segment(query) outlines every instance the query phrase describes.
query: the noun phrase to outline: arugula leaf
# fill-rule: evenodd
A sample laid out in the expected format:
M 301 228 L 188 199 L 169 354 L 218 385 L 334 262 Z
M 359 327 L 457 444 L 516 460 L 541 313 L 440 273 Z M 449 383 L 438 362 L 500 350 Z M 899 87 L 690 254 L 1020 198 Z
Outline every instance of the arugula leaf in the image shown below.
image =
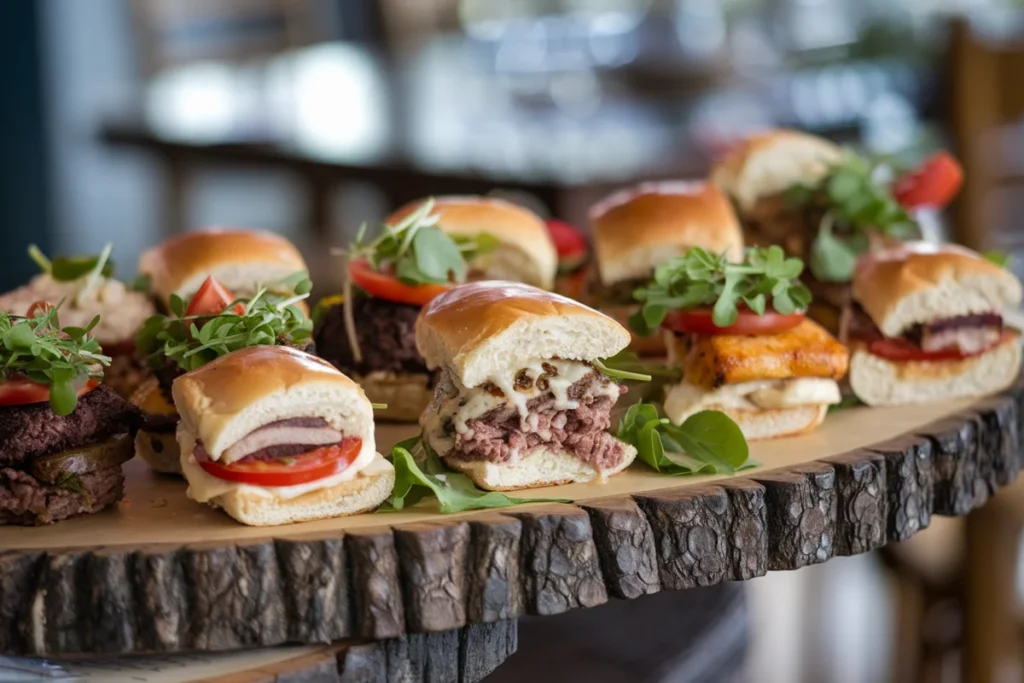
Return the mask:
M 439 512 L 448 514 L 471 510 L 504 507 L 521 504 L 541 502 L 572 502 L 565 499 L 515 498 L 500 492 L 480 490 L 465 474 L 446 470 L 440 458 L 418 436 L 399 443 L 393 447 L 390 457 L 396 471 L 395 485 L 391 496 L 378 512 L 389 512 L 401 510 L 413 505 L 431 494 L 437 499 Z M 424 471 L 413 456 L 413 451 L 424 451 Z
M 851 395 L 844 397 L 839 403 L 830 405 L 828 408 L 829 413 L 853 407 L 865 405 L 857 396 L 851 394 Z
M 828 214 L 822 222 L 817 236 L 811 246 L 810 259 L 811 270 L 817 279 L 826 282 L 845 282 L 851 280 L 858 256 L 857 251 L 849 244 L 840 240 L 833 236 L 831 214 Z
M 733 324 L 737 320 L 739 304 L 744 303 L 758 315 L 764 315 L 769 304 L 777 312 L 787 314 L 806 309 L 811 300 L 810 290 L 798 279 L 804 267 L 800 259 L 786 256 L 779 246 L 749 248 L 742 263 L 729 262 L 724 253 L 716 255 L 698 247 L 691 248 L 684 256 L 673 259 L 655 268 L 652 281 L 634 291 L 634 298 L 642 303 L 641 308 L 629 318 L 629 326 L 640 335 L 649 336 L 659 327 L 670 310 L 686 310 L 699 307 L 713 307 L 712 318 L 715 325 L 722 327 Z
M 185 370 L 191 371 L 235 350 L 260 345 L 282 345 L 301 347 L 308 343 L 313 330 L 313 321 L 305 316 L 294 304 L 308 297 L 308 279 L 303 272 L 301 277 L 289 278 L 291 286 L 307 291 L 287 298 L 269 294 L 262 288 L 251 299 L 241 298 L 232 303 L 219 315 L 185 315 L 186 302 L 173 294 L 170 301 L 171 315 L 154 315 L 148 319 L 136 337 L 136 345 L 152 369 L 160 369 L 169 358 Z M 244 312 L 240 314 L 232 312 L 236 303 L 244 304 Z
M 110 357 L 103 355 L 98 342 L 88 334 L 98 321 L 96 317 L 87 328 L 60 328 L 58 312 L 64 301 L 47 310 L 38 310 L 31 319 L 0 311 L 0 382 L 16 377 L 24 377 L 36 383 L 47 385 L 50 389 L 49 405 L 55 414 L 66 415 L 74 411 L 77 404 L 76 386 L 83 380 L 103 378 L 102 367 L 110 364 Z
M 630 407 L 620 424 L 616 435 L 619 439 L 636 447 L 640 459 L 658 472 L 673 475 L 683 475 L 707 473 L 729 474 L 760 464 L 749 458 L 749 447 L 739 427 L 731 418 L 719 411 L 702 411 L 691 416 L 680 425 L 674 425 L 667 419 L 659 416 L 657 408 L 653 404 L 637 403 Z
M 1007 252 L 999 250 L 988 250 L 982 254 L 983 258 L 994 264 L 1006 269 L 1011 269 L 1013 261 L 1012 255 Z

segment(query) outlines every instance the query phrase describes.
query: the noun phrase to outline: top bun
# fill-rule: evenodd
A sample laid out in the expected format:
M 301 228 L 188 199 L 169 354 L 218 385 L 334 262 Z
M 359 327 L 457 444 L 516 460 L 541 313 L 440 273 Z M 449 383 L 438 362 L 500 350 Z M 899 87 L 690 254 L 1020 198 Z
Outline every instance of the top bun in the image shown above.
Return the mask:
M 795 185 L 815 183 L 827 174 L 831 166 L 841 159 L 841 151 L 836 145 L 822 138 L 795 131 L 781 129 L 768 131 L 748 139 L 730 152 L 726 159 L 714 167 L 711 177 L 713 182 L 734 198 L 741 210 L 749 211 L 759 199 L 776 195 Z
M 465 387 L 480 386 L 490 378 L 507 376 L 537 359 L 595 360 L 615 355 L 630 343 L 630 333 L 613 319 L 568 298 L 518 283 L 491 281 L 460 285 L 437 297 L 420 312 L 416 324 L 416 341 L 418 349 L 430 368 L 447 367 L 459 376 Z
M 957 316 L 1001 311 L 1021 304 L 1022 285 L 1013 274 L 970 250 L 954 245 L 938 245 L 914 241 L 894 248 L 868 254 L 859 259 L 853 278 L 852 288 L 854 297 L 887 338 L 901 336 L 911 325 Z
M 251 296 L 262 286 L 271 286 L 298 272 L 308 269 L 299 251 L 287 240 L 275 234 L 260 231 L 236 229 L 230 230 L 215 229 L 186 233 L 168 240 L 144 253 L 140 261 L 140 272 L 151 279 L 151 291 L 166 304 L 173 293 L 186 299 L 196 292 L 207 277 L 213 276 L 237 296 Z
M 548 289 L 553 287 L 558 265 L 557 253 L 543 220 L 529 210 L 505 200 L 476 196 L 446 196 L 436 198 L 433 213 L 439 216 L 438 227 L 448 234 L 460 236 L 492 235 L 499 243 L 498 248 L 476 257 L 470 265 L 475 269 L 482 271 L 487 279 L 505 279 L 519 281 Z M 385 221 L 393 225 L 421 206 L 425 200 L 418 200 L 407 204 L 390 215 Z
M 699 246 L 715 253 L 726 252 L 730 260 L 742 260 L 744 246 L 741 228 L 728 199 L 717 187 L 703 182 L 668 181 L 642 183 L 634 187 L 614 193 L 594 205 L 589 212 L 601 281 L 606 285 L 634 279 L 649 278 L 654 267 L 686 252 L 689 247 Z
M 372 406 L 359 386 L 327 362 L 309 354 L 285 346 L 255 346 L 232 352 L 176 379 L 172 387 L 174 402 L 181 416 L 181 425 L 204 445 L 211 458 L 217 461 L 226 449 L 257 428 L 281 420 L 300 417 L 320 417 L 347 436 L 361 437 L 363 449 L 375 452 L 374 428 Z

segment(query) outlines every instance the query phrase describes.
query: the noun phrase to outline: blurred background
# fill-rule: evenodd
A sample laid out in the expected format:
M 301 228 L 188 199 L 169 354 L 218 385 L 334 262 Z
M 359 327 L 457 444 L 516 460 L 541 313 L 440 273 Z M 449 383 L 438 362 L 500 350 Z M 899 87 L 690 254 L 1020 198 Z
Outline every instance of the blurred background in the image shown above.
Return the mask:
M 289 236 L 304 250 L 322 292 L 341 284 L 326 246 L 345 244 L 361 221 L 376 221 L 400 203 L 429 194 L 500 192 L 581 226 L 592 201 L 616 187 L 641 179 L 700 176 L 733 141 L 771 125 L 801 128 L 908 164 L 939 147 L 951 148 L 964 164 L 967 182 L 954 209 L 929 221 L 931 236 L 1024 254 L 1024 232 L 1017 227 L 1024 200 L 1024 3 L 1020 0 L 288 0 L 6 0 L 0 4 L 0 87 L 5 92 L 0 143 L 0 287 L 21 285 L 36 269 L 24 253 L 29 240 L 51 253 L 96 252 L 110 240 L 121 277 L 130 277 L 141 249 L 182 230 L 215 225 L 266 228 Z M 744 665 L 752 681 L 895 681 L 1019 680 L 1024 621 L 1017 607 L 1017 506 L 1015 499 L 985 509 L 990 517 L 937 522 L 910 545 L 748 583 L 753 640 Z M 963 671 L 963 648 L 972 642 L 998 679 Z

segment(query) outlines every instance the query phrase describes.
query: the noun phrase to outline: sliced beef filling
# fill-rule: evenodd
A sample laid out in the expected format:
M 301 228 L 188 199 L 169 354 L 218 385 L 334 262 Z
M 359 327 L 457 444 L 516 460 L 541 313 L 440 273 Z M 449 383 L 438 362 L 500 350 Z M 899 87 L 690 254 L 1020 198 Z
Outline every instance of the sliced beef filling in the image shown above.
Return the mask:
M 342 433 L 330 426 L 322 417 L 299 417 L 280 420 L 263 426 L 250 433 L 224 451 L 221 460 L 224 464 L 239 462 L 268 461 L 300 455 L 322 447 L 336 444 L 342 442 Z M 209 455 L 200 441 L 196 446 L 196 454 L 209 460 Z
M 611 425 L 610 413 L 615 401 L 607 396 L 595 396 L 595 390 L 601 383 L 611 381 L 595 371 L 572 385 L 568 390 L 569 399 L 579 404 L 576 409 L 564 410 L 556 409 L 554 396 L 548 394 L 531 399 L 527 404 L 528 415 L 523 419 L 515 406 L 508 404 L 467 422 L 468 432 L 455 434 L 456 440 L 449 457 L 471 461 L 505 462 L 517 456 L 526 456 L 533 448 L 543 445 L 558 446 L 569 450 L 578 458 L 600 469 L 610 469 L 621 463 L 625 453 L 624 444 L 606 431 Z M 620 387 L 620 393 L 625 393 L 625 387 Z
M 353 313 L 356 323 L 356 335 L 363 357 L 360 363 L 355 362 L 346 332 L 344 318 L 344 303 L 327 309 L 314 334 L 314 338 L 321 357 L 343 372 L 355 376 L 364 376 L 375 371 L 399 374 L 428 374 L 428 370 L 415 345 L 415 322 L 420 310 L 418 306 L 388 301 L 380 298 L 359 296 L 355 299 Z
M 0 468 L 0 525 L 45 525 L 80 514 L 96 512 L 123 498 L 124 478 L 120 465 L 95 471 L 66 477 L 54 484 L 42 482 L 26 472 L 10 468 Z
M 942 318 L 923 324 L 916 324 L 905 331 L 901 338 L 929 353 L 951 350 L 957 350 L 965 354 L 979 353 L 999 342 L 1003 331 L 1003 318 L 997 313 L 983 313 Z M 850 309 L 846 330 L 846 337 L 851 340 L 869 342 L 883 340 L 884 336 L 867 313 L 857 304 L 853 304 Z
M 56 416 L 46 403 L 4 407 L 0 408 L 0 465 L 25 469 L 24 464 L 40 456 L 98 443 L 118 434 L 129 433 L 134 434 L 142 421 L 142 414 L 139 409 L 126 401 L 109 387 L 102 385 L 79 397 L 76 409 L 67 416 Z

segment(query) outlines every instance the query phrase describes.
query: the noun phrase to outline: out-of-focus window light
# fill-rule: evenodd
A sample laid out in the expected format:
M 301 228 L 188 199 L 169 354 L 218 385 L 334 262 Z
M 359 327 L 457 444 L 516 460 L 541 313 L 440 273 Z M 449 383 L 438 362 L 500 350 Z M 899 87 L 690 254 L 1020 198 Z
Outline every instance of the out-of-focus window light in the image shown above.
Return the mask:
M 198 141 L 221 141 L 233 133 L 238 123 L 239 108 L 237 70 L 231 66 L 214 63 L 197 63 L 169 71 L 157 76 L 147 90 L 145 106 L 147 119 L 154 129 L 161 135 L 173 138 L 178 137 Z
M 724 46 L 726 34 L 726 26 L 723 6 L 719 0 L 677 0 L 675 16 L 675 26 L 682 53 L 686 56 L 700 60 L 711 58 Z

